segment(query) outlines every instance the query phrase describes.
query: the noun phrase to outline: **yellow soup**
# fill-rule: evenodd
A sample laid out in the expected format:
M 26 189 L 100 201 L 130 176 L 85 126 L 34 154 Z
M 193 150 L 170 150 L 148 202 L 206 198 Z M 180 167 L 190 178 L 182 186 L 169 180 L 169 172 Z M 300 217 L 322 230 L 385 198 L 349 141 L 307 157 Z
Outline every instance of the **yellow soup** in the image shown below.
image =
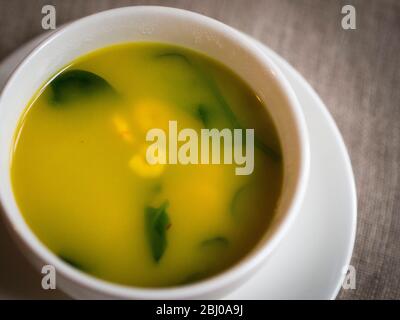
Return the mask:
M 146 287 L 174 286 L 196 281 L 216 274 L 229 267 L 251 251 L 267 228 L 272 219 L 281 193 L 283 160 L 276 131 L 261 101 L 246 83 L 225 66 L 203 55 L 187 49 L 159 43 L 130 43 L 97 50 L 72 62 L 46 83 L 28 105 L 16 133 L 12 162 L 12 180 L 15 197 L 26 222 L 44 245 L 72 266 L 97 277 L 122 284 Z M 206 128 L 254 128 L 254 171 L 248 175 L 235 175 L 236 164 L 149 164 L 146 160 L 146 149 L 150 144 L 146 139 L 147 132 L 154 127 L 168 131 L 171 120 L 178 124 L 178 129 L 191 128 L 198 132 Z

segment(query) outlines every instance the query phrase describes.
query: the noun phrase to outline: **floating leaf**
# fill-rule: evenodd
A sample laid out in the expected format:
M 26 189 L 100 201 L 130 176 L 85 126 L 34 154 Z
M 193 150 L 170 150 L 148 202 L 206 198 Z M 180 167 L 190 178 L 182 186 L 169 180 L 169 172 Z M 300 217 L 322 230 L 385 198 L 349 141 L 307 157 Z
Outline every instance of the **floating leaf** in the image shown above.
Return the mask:
M 200 280 L 205 277 L 205 274 L 202 272 L 194 272 L 185 278 L 179 283 L 182 285 L 188 284 L 199 281 Z
M 151 189 L 153 193 L 157 194 L 161 193 L 161 192 L 163 189 L 163 185 L 160 183 L 156 183 L 156 185 L 155 183 Z
M 229 243 L 228 239 L 222 236 L 215 236 L 217 237 L 210 238 L 205 240 L 201 242 L 201 246 L 203 247 L 216 246 L 221 246 L 225 247 L 229 245 Z
M 58 254 L 58 257 L 65 262 L 76 269 L 83 271 L 88 271 L 88 268 L 83 266 L 84 265 L 78 262 L 77 261 L 77 260 L 63 254 Z
M 183 54 L 178 52 L 168 52 L 157 55 L 157 58 L 178 58 L 183 61 L 195 72 L 198 77 L 213 95 L 229 120 L 233 128 L 238 129 L 242 129 L 240 122 L 223 96 L 213 78 L 196 65 L 187 57 Z M 262 140 L 255 136 L 254 140 L 255 146 L 262 152 L 273 160 L 277 162 L 281 162 L 281 156 L 280 152 L 275 150 L 271 147 L 265 144 Z M 203 109 L 198 109 L 200 119 L 202 117 L 201 113 L 207 110 Z M 204 121 L 203 122 L 207 128 L 207 126 Z
M 202 104 L 200 104 L 197 106 L 196 113 L 197 117 L 200 119 L 203 124 L 205 128 L 209 128 L 209 111 L 208 111 L 206 106 Z
M 248 185 L 244 185 L 240 187 L 239 187 L 235 193 L 232 199 L 230 207 L 230 211 L 232 215 L 237 216 L 239 211 L 240 211 L 239 206 L 240 199 L 242 195 L 247 188 Z
M 161 206 L 157 208 L 149 206 L 150 207 L 146 207 L 145 212 L 146 225 L 148 238 L 153 258 L 157 263 L 161 259 L 166 249 L 167 245 L 167 238 L 166 234 L 168 228 L 169 230 L 170 222 L 169 217 L 166 210 L 168 206 L 168 202 L 166 200 Z
M 52 102 L 58 105 L 78 101 L 83 98 L 91 98 L 99 95 L 100 94 L 115 94 L 115 91 L 109 83 L 101 77 L 91 72 L 82 70 L 68 70 L 56 76 L 56 78 L 51 81 L 50 86 L 52 93 Z

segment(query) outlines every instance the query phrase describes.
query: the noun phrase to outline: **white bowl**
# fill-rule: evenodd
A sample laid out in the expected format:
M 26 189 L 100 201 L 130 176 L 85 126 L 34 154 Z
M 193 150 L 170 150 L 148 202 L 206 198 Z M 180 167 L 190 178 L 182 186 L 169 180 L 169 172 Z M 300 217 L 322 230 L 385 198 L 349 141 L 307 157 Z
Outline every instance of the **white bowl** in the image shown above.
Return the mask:
M 57 272 L 57 286 L 74 298 L 169 299 L 190 299 L 222 297 L 251 276 L 257 268 L 271 253 L 287 232 L 298 211 L 304 195 L 308 177 L 309 161 L 309 144 L 304 120 L 296 97 L 290 86 L 279 70 L 261 50 L 245 36 L 236 30 L 217 21 L 204 16 L 187 11 L 163 7 L 138 6 L 115 9 L 95 14 L 72 23 L 56 32 L 43 42 L 20 64 L 7 83 L 0 98 L 0 198 L 5 214 L 5 220 L 13 237 L 29 260 L 39 269 L 46 264 L 54 265 Z M 130 287 L 107 282 L 74 269 L 62 261 L 43 244 L 28 227 L 21 214 L 12 191 L 10 172 L 10 165 L 16 127 L 20 118 L 30 99 L 49 77 L 76 58 L 91 51 L 117 43 L 135 41 L 149 41 L 171 43 L 196 50 L 224 63 L 244 79 L 266 104 L 268 110 L 276 125 L 282 146 L 284 169 L 283 190 L 273 222 L 255 248 L 244 258 L 226 271 L 197 283 L 168 288 L 146 288 Z

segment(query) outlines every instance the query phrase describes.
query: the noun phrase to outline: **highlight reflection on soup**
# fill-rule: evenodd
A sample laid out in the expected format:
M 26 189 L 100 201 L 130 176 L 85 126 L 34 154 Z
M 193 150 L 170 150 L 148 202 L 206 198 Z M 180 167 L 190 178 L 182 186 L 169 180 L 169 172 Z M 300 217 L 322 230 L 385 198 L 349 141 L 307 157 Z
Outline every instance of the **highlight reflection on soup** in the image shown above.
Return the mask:
M 184 48 L 159 43 L 131 43 L 104 48 L 86 55 L 73 62 L 45 84 L 29 104 L 17 130 L 12 160 L 12 180 L 15 197 L 26 222 L 41 241 L 52 251 L 72 266 L 97 277 L 122 284 L 149 287 L 174 286 L 196 281 L 213 275 L 231 266 L 251 250 L 268 227 L 278 202 L 282 183 L 282 158 L 277 133 L 261 101 L 243 81 L 225 66 L 205 56 Z M 254 170 L 251 175 L 235 175 L 235 164 L 185 165 L 180 164 L 150 165 L 145 160 L 147 131 L 153 128 L 162 128 L 167 132 L 169 120 L 175 120 L 180 128 L 192 128 L 199 132 L 203 128 L 255 128 L 255 149 Z

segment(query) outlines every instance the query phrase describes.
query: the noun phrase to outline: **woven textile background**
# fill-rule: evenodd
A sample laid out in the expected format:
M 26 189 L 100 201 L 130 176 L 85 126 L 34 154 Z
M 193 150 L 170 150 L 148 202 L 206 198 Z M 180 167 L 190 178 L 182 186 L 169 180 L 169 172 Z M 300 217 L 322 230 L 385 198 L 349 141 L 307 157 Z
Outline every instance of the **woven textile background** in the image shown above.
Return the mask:
M 312 85 L 326 104 L 337 123 L 350 153 L 356 179 L 358 198 L 358 221 L 356 242 L 352 261 L 357 273 L 357 289 L 341 291 L 338 298 L 347 299 L 400 298 L 400 70 L 400 1 L 308 0 L 215 0 L 149 1 L 97 0 L 66 0 L 62 1 L 40 0 L 0 0 L 0 61 L 21 45 L 44 31 L 41 27 L 41 7 L 46 4 L 56 5 L 58 25 L 92 13 L 114 7 L 138 4 L 154 4 L 184 8 L 202 13 L 222 21 L 247 33 L 262 41 L 290 62 Z M 1 270 L 10 270 L 0 274 L 0 288 L 29 288 L 30 279 L 24 271 L 7 264 L 10 256 L 22 260 L 11 241 L 0 244 L 0 258 Z M 352 4 L 357 10 L 357 30 L 342 30 L 341 25 L 341 7 L 346 4 Z M 0 221 L 0 233 L 5 231 Z M 25 294 L 30 297 L 29 289 Z

